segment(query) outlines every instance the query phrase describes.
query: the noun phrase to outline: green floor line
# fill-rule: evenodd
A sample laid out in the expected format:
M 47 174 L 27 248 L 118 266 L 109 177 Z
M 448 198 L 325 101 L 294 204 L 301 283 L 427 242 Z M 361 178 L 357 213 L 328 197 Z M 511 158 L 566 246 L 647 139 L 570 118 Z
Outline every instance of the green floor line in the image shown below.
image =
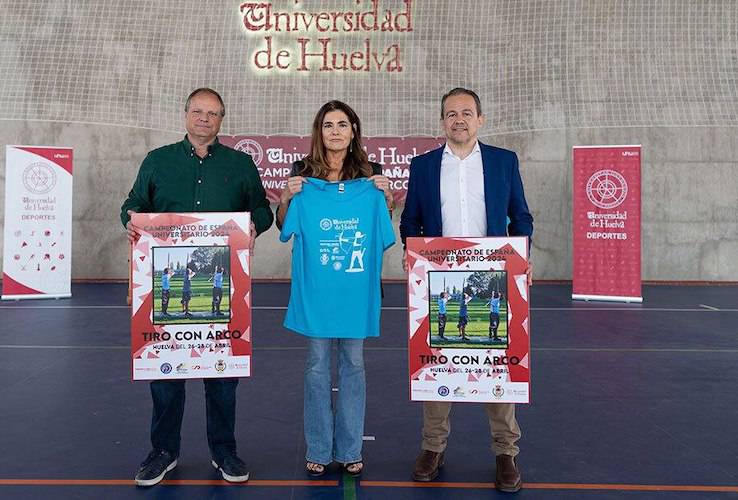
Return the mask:
M 344 471 L 342 475 L 343 489 L 343 496 L 344 500 L 357 500 L 356 485 L 356 480 L 351 475 Z

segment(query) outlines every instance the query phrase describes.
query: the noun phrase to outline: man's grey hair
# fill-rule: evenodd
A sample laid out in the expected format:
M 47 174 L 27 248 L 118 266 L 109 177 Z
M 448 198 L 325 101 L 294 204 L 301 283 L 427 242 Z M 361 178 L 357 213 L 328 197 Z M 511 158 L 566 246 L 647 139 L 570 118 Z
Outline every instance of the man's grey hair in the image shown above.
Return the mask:
M 221 106 L 221 117 L 225 117 L 225 107 L 224 102 L 219 93 L 212 89 L 205 87 L 194 89 L 188 97 L 185 104 L 185 112 L 188 112 L 192 98 L 201 93 L 209 94 L 217 98 Z

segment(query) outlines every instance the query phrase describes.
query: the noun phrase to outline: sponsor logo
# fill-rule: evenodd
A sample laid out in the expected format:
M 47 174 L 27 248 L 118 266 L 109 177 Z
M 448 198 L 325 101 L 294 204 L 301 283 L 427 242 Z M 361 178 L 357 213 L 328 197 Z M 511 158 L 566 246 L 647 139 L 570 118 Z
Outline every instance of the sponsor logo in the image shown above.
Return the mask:
M 439 395 L 444 397 L 448 395 L 449 393 L 450 392 L 448 387 L 446 386 L 440 386 L 438 389 L 438 393 Z
M 184 374 L 188 373 L 188 368 L 186 364 L 184 363 L 180 363 L 176 368 L 176 372 L 180 374 Z
M 172 365 L 168 363 L 163 363 L 160 367 L 160 371 L 164 374 L 169 374 L 172 370 Z
M 28 165 L 24 170 L 22 176 L 22 181 L 25 188 L 30 192 L 36 194 L 44 194 L 49 192 L 55 187 L 57 179 L 55 170 L 45 163 L 38 162 Z
M 453 392 L 454 396 L 463 396 L 465 395 L 465 391 L 459 386 L 460 387 L 456 387 Z
M 591 203 L 602 209 L 609 209 L 616 208 L 624 202 L 627 196 L 628 190 L 628 186 L 626 180 L 619 172 L 608 169 L 596 171 L 589 179 L 586 186 L 586 194 Z
M 227 366 L 224 360 L 220 359 L 221 360 L 218 360 L 214 366 L 216 371 L 223 373 L 227 368 Z
M 327 218 L 323 218 L 320 222 L 320 227 L 323 231 L 327 231 L 331 229 L 333 226 L 333 224 L 331 220 Z
M 249 138 L 245 138 L 238 142 L 234 147 L 234 149 L 247 153 L 251 156 L 257 168 L 261 163 L 263 159 L 263 150 L 260 144 L 254 140 Z
M 477 389 L 472 389 L 468 392 L 472 395 L 478 395 L 480 391 Z
M 498 399 L 502 397 L 503 396 L 505 392 L 503 388 L 499 385 L 496 385 L 493 390 L 492 393 L 494 397 Z

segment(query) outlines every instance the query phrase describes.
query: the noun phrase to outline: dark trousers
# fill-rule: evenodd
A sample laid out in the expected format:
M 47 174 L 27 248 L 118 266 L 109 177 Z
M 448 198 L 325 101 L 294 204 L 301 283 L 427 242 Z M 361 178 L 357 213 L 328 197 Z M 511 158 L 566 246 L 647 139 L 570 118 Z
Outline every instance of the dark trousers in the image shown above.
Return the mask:
M 490 329 L 490 335 L 492 335 L 497 336 L 497 332 L 499 325 L 499 315 L 500 314 L 491 312 L 489 315 Z
M 236 390 L 239 378 L 224 378 L 222 379 L 203 379 L 206 398 L 207 438 L 212 457 L 219 464 L 225 455 L 236 454 L 236 444 L 234 432 L 235 424 Z M 185 380 L 157 380 L 150 383 L 153 405 L 151 429 L 151 441 L 153 448 L 166 450 L 178 456 L 180 449 L 180 438 L 185 399 Z
M 447 320 L 447 317 L 445 313 L 439 313 L 438 316 L 438 322 L 439 336 L 443 336 L 444 334 L 446 324 Z
M 212 312 L 220 312 L 220 307 L 222 299 L 223 292 L 223 288 L 214 287 L 212 290 Z

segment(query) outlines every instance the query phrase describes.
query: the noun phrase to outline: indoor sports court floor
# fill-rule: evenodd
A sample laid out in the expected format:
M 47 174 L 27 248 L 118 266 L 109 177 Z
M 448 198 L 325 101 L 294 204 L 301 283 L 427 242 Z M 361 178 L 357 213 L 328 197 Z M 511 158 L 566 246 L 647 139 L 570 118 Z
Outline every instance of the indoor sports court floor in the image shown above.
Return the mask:
M 414 484 L 409 477 L 420 444 L 421 404 L 408 402 L 405 297 L 403 284 L 386 284 L 381 339 L 366 342 L 368 392 L 364 455 L 367 469 L 359 482 L 332 471 L 322 480 L 308 480 L 304 473 L 304 444 L 302 434 L 302 368 L 305 352 L 301 338 L 281 327 L 289 292 L 287 284 L 262 283 L 254 285 L 254 377 L 240 381 L 237 427 L 239 454 L 250 465 L 251 479 L 246 485 L 229 485 L 210 467 L 204 428 L 204 401 L 201 381 L 189 382 L 180 464 L 162 484 L 148 489 L 135 488 L 131 478 L 147 452 L 151 405 L 147 382 L 130 382 L 129 317 L 124 284 L 74 284 L 72 299 L 0 303 L 0 499 L 8 499 L 368 499 L 446 499 L 513 498 L 493 490 L 494 464 L 483 408 L 472 404 L 454 405 L 452 434 L 445 467 L 436 483 Z M 571 303 L 569 286 L 538 284 L 532 288 L 532 404 L 517 407 L 523 433 L 520 460 L 524 483 L 518 499 L 738 499 L 738 286 L 645 286 L 643 304 Z

